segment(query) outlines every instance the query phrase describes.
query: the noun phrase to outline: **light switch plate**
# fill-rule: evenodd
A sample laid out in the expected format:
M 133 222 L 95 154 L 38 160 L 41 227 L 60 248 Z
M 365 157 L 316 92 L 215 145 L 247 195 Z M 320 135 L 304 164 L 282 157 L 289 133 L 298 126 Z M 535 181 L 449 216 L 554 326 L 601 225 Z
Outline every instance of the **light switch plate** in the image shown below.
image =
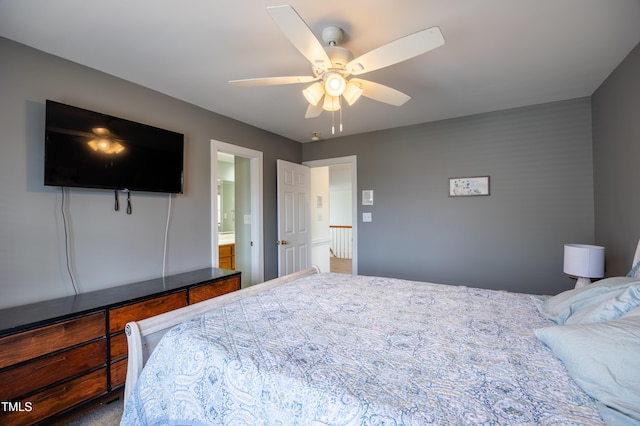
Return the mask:
M 372 222 L 372 213 L 370 212 L 367 212 L 363 213 L 363 222 Z

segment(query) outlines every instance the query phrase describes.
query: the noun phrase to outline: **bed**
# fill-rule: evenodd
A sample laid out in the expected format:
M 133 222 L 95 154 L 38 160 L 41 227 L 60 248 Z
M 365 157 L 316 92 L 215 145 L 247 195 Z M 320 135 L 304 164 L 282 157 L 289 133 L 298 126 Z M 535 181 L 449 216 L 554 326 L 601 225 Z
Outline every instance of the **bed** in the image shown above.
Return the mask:
M 183 425 L 359 425 L 492 424 L 639 424 L 640 418 L 640 276 L 636 259 L 630 276 L 602 280 L 591 286 L 548 297 L 387 278 L 324 273 L 309 269 L 166 314 L 127 325 L 129 360 L 122 425 L 178 424 Z

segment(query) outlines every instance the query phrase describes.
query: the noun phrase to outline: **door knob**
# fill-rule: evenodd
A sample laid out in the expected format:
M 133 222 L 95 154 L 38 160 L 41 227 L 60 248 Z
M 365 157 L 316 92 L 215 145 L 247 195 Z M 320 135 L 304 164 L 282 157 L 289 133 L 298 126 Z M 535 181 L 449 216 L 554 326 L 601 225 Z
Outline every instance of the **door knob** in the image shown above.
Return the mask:
M 277 245 L 287 245 L 289 242 L 286 240 L 278 240 L 277 243 Z

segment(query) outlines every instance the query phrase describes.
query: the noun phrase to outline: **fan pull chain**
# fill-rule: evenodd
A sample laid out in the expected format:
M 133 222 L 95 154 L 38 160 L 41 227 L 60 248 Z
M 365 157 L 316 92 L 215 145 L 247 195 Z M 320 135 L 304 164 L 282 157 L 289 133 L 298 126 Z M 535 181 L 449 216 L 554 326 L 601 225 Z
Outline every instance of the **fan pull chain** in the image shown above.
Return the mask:
M 338 97 L 338 101 L 340 105 L 339 110 L 339 131 L 341 134 L 343 130 L 342 115 L 342 97 Z M 335 133 L 335 111 L 332 111 L 332 135 L 336 134 Z
M 343 130 L 342 117 L 342 96 L 339 97 L 340 111 L 340 115 L 339 120 L 340 118 L 339 130 L 341 134 Z
M 336 134 L 335 133 L 335 118 L 334 120 L 335 112 L 333 111 L 331 112 L 332 116 L 332 135 Z
M 335 134 L 334 117 L 334 112 L 332 112 L 332 121 L 331 132 L 333 136 Z

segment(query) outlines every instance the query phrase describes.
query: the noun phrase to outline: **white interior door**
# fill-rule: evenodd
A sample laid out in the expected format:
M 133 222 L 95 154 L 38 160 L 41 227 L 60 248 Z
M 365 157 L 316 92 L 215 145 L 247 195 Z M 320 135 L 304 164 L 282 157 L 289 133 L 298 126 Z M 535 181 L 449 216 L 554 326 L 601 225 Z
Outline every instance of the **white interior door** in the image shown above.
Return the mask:
M 310 176 L 309 167 L 281 160 L 277 160 L 277 192 L 278 214 L 278 275 L 282 276 L 310 267 L 310 241 L 311 237 L 310 224 Z

